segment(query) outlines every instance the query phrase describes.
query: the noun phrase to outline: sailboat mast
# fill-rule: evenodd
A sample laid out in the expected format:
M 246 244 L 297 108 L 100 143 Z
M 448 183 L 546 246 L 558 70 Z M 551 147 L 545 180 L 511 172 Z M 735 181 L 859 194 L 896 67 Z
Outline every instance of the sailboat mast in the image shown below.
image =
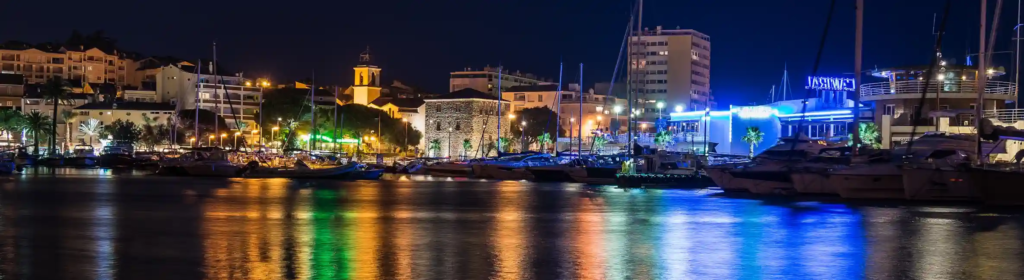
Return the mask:
M 977 157 L 976 163 L 980 164 L 982 155 L 981 138 L 983 111 L 984 104 L 983 99 L 984 90 L 987 83 L 987 55 L 986 39 L 987 4 L 987 0 L 981 0 L 980 31 L 979 50 L 976 83 L 977 97 L 975 109 L 976 143 L 975 150 Z
M 856 16 L 855 43 L 854 86 L 853 103 L 854 101 L 853 114 L 853 124 L 852 155 L 858 155 L 858 148 L 861 142 L 859 127 L 860 111 L 859 112 L 860 102 L 860 93 L 862 58 L 863 17 L 864 11 L 864 0 L 857 0 L 856 5 Z
M 333 116 L 334 121 L 332 135 L 332 141 L 333 141 L 332 145 L 335 151 L 337 151 L 337 146 L 339 142 L 337 138 L 338 120 L 338 105 L 336 104 L 337 100 L 338 93 L 338 89 L 336 86 L 335 91 L 335 99 L 332 103 L 334 110 L 334 118 Z M 407 146 L 402 148 L 403 152 L 406 152 Z
M 775 85 L 773 85 L 770 91 L 770 102 L 768 103 L 774 103 L 775 101 Z
M 583 65 L 584 64 L 580 63 L 579 98 L 579 114 L 580 118 L 578 126 L 578 138 L 579 136 L 578 145 L 578 152 L 581 157 L 582 154 L 582 143 L 583 139 L 582 132 L 582 125 L 584 121 L 583 118 L 583 101 L 585 88 L 583 85 Z
M 220 85 L 217 76 L 217 63 L 216 41 L 213 44 L 213 63 L 211 71 L 213 74 L 215 80 L 214 95 L 217 100 L 214 105 L 215 105 L 215 115 L 214 122 L 215 124 L 214 137 L 218 137 L 219 133 L 219 119 L 221 111 L 219 105 L 222 100 L 217 94 L 217 90 Z
M 195 70 L 196 76 L 196 84 L 195 103 L 194 107 L 195 111 L 194 130 L 194 134 L 193 138 L 196 140 L 194 142 L 189 144 L 194 147 L 196 144 L 200 143 L 199 134 L 199 128 L 200 92 L 200 86 L 201 68 L 202 66 L 201 59 L 199 59 Z
M 502 109 L 501 102 L 501 97 L 502 93 L 501 88 L 502 76 L 503 68 L 500 64 L 498 67 L 498 76 L 497 95 L 498 99 L 497 106 L 498 107 L 497 112 L 498 120 L 497 127 L 497 131 L 498 151 L 501 152 L 501 145 L 503 144 L 501 130 Z
M 309 144 L 309 149 L 311 153 L 315 146 L 316 137 L 315 112 L 315 88 L 316 90 L 315 81 L 315 70 L 312 71 L 313 76 L 311 78 L 310 96 L 311 112 L 311 128 Z
M 560 61 L 559 79 L 557 89 L 557 95 L 555 98 L 555 103 L 554 107 L 556 108 L 556 128 L 554 138 L 554 144 L 553 150 L 555 155 L 557 156 L 557 143 L 558 135 L 560 131 L 560 123 L 561 121 L 560 116 L 562 89 L 562 81 L 564 64 Z

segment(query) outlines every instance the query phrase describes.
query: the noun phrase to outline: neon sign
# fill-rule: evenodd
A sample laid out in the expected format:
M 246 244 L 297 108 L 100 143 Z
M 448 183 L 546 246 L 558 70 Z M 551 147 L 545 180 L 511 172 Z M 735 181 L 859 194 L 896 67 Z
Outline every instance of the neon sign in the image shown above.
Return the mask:
M 807 89 L 841 91 L 855 91 L 855 80 L 852 78 L 824 77 L 807 76 Z
M 749 107 L 737 107 L 733 109 L 737 114 L 740 118 L 756 118 L 761 119 L 770 117 L 775 114 L 774 109 L 768 106 L 751 106 Z

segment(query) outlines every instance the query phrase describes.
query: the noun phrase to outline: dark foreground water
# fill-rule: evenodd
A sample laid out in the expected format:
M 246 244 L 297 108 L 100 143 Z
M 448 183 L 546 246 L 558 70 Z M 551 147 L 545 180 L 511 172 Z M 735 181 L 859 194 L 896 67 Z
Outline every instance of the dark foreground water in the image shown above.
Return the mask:
M 28 175 L 0 180 L 0 279 L 866 279 L 1021 279 L 1024 275 L 1024 219 L 1013 210 L 995 210 L 964 206 L 852 204 L 835 199 L 811 200 L 735 198 L 711 191 L 687 190 L 624 191 L 609 187 L 591 188 L 576 184 L 538 184 L 522 182 L 457 181 L 422 178 L 359 182 L 168 178 L 113 175 L 105 170 L 54 175 Z

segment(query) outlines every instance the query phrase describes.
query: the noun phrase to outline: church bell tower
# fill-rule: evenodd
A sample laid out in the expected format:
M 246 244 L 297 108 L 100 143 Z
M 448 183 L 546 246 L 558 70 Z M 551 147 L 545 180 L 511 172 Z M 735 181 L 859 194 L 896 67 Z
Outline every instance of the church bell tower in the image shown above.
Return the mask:
M 360 55 L 360 64 L 354 67 L 353 98 L 353 103 L 357 104 L 366 105 L 378 98 L 381 92 L 380 81 L 380 68 L 371 64 L 371 60 L 369 48 Z

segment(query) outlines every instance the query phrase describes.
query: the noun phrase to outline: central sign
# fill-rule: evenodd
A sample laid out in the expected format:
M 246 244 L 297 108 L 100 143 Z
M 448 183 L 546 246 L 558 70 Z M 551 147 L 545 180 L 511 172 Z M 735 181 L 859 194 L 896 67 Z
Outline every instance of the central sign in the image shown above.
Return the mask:
M 826 77 L 807 76 L 807 89 L 841 91 L 855 91 L 855 80 L 852 78 Z

